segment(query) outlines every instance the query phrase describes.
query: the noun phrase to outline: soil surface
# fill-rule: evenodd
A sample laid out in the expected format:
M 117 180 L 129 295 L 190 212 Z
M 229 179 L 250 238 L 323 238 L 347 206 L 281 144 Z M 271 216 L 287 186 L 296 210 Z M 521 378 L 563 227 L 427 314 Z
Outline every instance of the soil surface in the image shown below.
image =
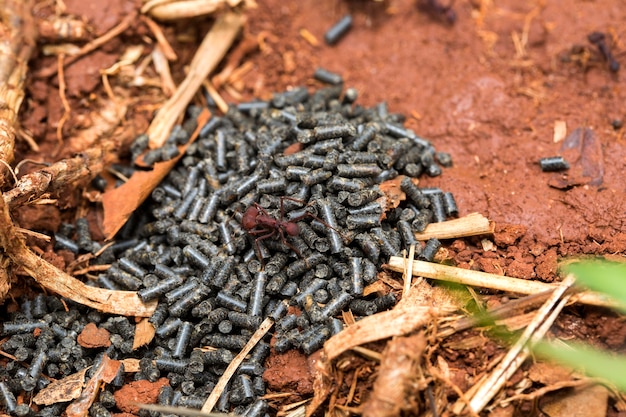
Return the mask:
M 359 93 L 358 103 L 370 106 L 385 100 L 391 112 L 407 115 L 406 125 L 442 151 L 451 153 L 455 164 L 438 177 L 422 179 L 421 186 L 437 186 L 454 193 L 461 215 L 478 211 L 495 223 L 494 250 L 484 250 L 479 238 L 444 242 L 450 262 L 462 267 L 528 279 L 555 281 L 558 260 L 579 255 L 623 256 L 626 249 L 626 183 L 623 179 L 626 161 L 624 68 L 616 73 L 587 36 L 594 31 L 603 32 L 616 60 L 625 67 L 626 9 L 619 0 L 582 1 L 459 0 L 451 4 L 457 19 L 453 22 L 428 6 L 429 1 L 309 0 L 291 1 L 257 0 L 257 8 L 249 10 L 245 36 L 261 43 L 247 52 L 240 62 L 250 62 L 251 70 L 242 76 L 236 90 L 220 90 L 227 102 L 271 97 L 272 92 L 300 85 L 321 86 L 311 76 L 318 66 L 341 74 L 347 87 L 355 87 Z M 107 102 L 100 71 L 114 65 L 130 46 L 139 44 L 152 34 L 140 18 L 124 34 L 65 70 L 66 95 L 73 112 L 61 127 L 66 138 L 94 124 L 94 113 Z M 57 58 L 40 55 L 33 59 L 20 121 L 39 145 L 39 152 L 19 141 L 17 161 L 27 158 L 48 163 L 82 150 L 69 140 L 59 149 L 56 132 L 63 114 L 58 77 L 38 78 L 37 71 L 57 66 Z M 578 307 L 569 309 L 559 320 L 555 333 L 563 337 L 573 336 L 616 351 L 626 351 L 626 324 L 607 310 Z M 144 131 L 165 96 L 160 88 L 142 88 L 123 83 L 116 78 L 114 87 L 125 87 L 128 110 L 123 117 L 119 154 L 111 159 L 125 159 L 129 141 Z M 97 206 L 84 201 L 85 195 L 65 195 L 56 209 L 27 209 L 15 215 L 23 228 L 52 232 L 62 221 L 91 211 L 92 233 L 101 236 Z M 134 2 L 108 1 L 105 8 L 91 7 L 87 2 L 66 0 L 67 13 L 82 17 L 89 24 L 91 38 L 105 33 L 138 5 Z M 202 21 L 195 25 L 165 24 L 164 31 L 179 57 L 170 67 L 175 83 L 184 79 L 184 68 L 211 22 Z M 273 386 L 302 386 L 302 395 L 311 392 L 306 359 L 297 353 L 272 358 L 269 363 Z M 348 12 L 353 15 L 353 27 L 334 47 L 323 43 L 326 30 Z M 491 351 L 453 362 L 465 374 L 475 374 L 495 353 Z M 541 172 L 539 159 L 558 155 L 564 156 L 572 167 L 564 173 Z M 43 248 L 58 265 L 73 261 L 62 254 L 50 254 L 50 248 Z M 54 15 L 47 2 L 35 10 L 39 18 Z M 39 168 L 28 163 L 19 174 Z M 144 78 L 158 80 L 157 74 L 147 72 Z

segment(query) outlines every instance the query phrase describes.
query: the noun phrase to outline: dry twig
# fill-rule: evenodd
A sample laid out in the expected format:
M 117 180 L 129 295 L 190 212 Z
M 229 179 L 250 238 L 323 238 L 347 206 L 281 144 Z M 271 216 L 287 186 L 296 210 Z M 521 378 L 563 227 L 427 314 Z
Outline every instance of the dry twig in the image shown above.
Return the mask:
M 450 266 L 421 261 L 414 261 L 413 268 L 413 275 L 471 286 L 522 294 L 534 294 L 544 292 L 555 288 L 555 285 L 546 283 L 502 276 L 478 271 L 474 271 Z M 617 304 L 607 296 L 589 291 L 584 291 L 572 296 L 572 301 L 585 304 L 613 308 Z M 403 272 L 405 261 L 402 257 L 391 257 L 388 264 L 384 267 L 397 272 Z
M 230 363 L 207 399 L 201 410 L 203 412 L 210 413 L 215 405 L 230 379 L 234 374 L 241 363 L 248 354 L 265 335 L 274 324 L 273 318 L 267 317 L 262 323 L 239 353 Z

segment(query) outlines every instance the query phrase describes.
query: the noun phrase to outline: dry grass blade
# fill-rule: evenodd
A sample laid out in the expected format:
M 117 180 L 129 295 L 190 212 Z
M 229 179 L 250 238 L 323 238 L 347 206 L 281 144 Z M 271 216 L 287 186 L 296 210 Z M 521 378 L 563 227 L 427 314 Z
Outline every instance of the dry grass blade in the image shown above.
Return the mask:
M 232 360 L 226 369 L 213 390 L 207 399 L 201 410 L 204 413 L 210 413 L 215 405 L 230 379 L 234 374 L 239 366 L 248 354 L 267 333 L 275 322 L 268 316 L 261 324 L 238 355 Z
M 188 75 L 180 85 L 173 96 L 162 107 L 150 125 L 147 132 L 150 138 L 150 147 L 154 149 L 163 145 L 174 125 L 200 87 L 202 83 L 217 66 L 232 44 L 243 26 L 245 18 L 237 13 L 229 12 L 220 16 L 204 39 L 191 62 Z
M 26 78 L 27 65 L 35 46 L 36 30 L 31 12 L 33 4 L 30 0 L 5 0 L 0 2 L 0 33 L 3 37 L 0 41 L 0 160 L 10 164 L 14 159 L 15 124 L 18 112 L 24 97 L 24 82 Z M 6 167 L 0 165 L 0 186 L 4 185 Z
M 519 339 L 510 349 L 498 365 L 487 378 L 483 379 L 470 400 L 469 406 L 475 413 L 480 413 L 487 404 L 502 388 L 508 380 L 528 357 L 529 353 L 529 347 L 545 335 L 569 299 L 570 295 L 565 295 L 566 291 L 574 284 L 575 280 L 573 276 L 567 276 L 563 281 L 554 291 L 552 295 L 537 312 L 535 317 L 522 334 Z M 455 407 L 455 411 L 459 414 L 466 404 L 459 402 Z
M 422 261 L 414 261 L 413 266 L 413 275 L 471 286 L 523 294 L 535 294 L 554 289 L 555 285 L 545 283 L 537 281 L 532 281 L 508 277 L 477 271 L 468 270 L 451 266 L 443 265 Z M 591 305 L 606 307 L 615 307 L 617 303 L 603 295 L 589 291 L 585 291 L 572 296 L 571 300 L 580 303 Z M 390 257 L 389 263 L 384 267 L 397 272 L 404 272 L 405 260 L 401 257 Z

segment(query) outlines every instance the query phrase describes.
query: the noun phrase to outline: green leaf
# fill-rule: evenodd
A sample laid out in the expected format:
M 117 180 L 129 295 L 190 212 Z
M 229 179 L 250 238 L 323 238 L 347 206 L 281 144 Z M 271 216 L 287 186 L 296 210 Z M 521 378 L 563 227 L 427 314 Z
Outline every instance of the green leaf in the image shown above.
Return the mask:
M 602 261 L 585 261 L 570 265 L 566 268 L 567 272 L 571 273 L 575 276 L 578 283 L 594 291 L 603 293 L 614 299 L 620 304 L 618 307 L 622 312 L 626 312 L 626 264 L 617 263 Z
M 607 352 L 577 343 L 571 343 L 565 348 L 562 343 L 558 344 L 542 341 L 533 346 L 533 351 L 537 354 L 561 364 L 582 371 L 589 376 L 602 378 L 614 383 L 621 391 L 626 391 L 626 357 L 607 353 Z

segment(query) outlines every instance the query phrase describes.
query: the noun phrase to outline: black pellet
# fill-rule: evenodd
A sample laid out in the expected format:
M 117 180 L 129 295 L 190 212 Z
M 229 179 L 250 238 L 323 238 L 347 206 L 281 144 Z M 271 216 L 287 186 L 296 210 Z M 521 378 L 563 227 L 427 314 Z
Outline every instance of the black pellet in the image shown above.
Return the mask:
M 547 172 L 556 172 L 566 170 L 570 167 L 569 163 L 561 156 L 554 156 L 552 157 L 547 157 L 540 159 L 539 163 L 542 171 Z
M 338 85 L 343 83 L 343 80 L 340 74 L 334 73 L 323 68 L 317 68 L 312 77 L 321 82 L 333 85 Z
M 347 197 L 347 203 L 352 207 L 358 207 L 371 202 L 381 196 L 381 193 L 379 189 L 368 189 L 364 190 L 354 193 L 350 193 Z
M 373 300 L 373 302 L 376 306 L 376 312 L 384 311 L 392 307 L 396 304 L 397 299 L 394 293 L 391 292 L 387 294 L 379 297 Z
M 239 298 L 228 294 L 220 290 L 216 297 L 216 302 L 221 305 L 232 310 L 240 312 L 245 312 L 247 308 L 247 303 Z
M 164 297 L 168 304 L 171 304 L 177 300 L 195 289 L 199 284 L 198 279 L 189 279 L 181 285 L 166 293 Z
M 234 242 L 228 222 L 224 221 L 218 222 L 218 229 L 222 243 L 226 251 L 229 255 L 233 255 L 236 251 L 236 247 Z
M 93 244 L 88 222 L 86 218 L 83 217 L 76 220 L 76 235 L 78 247 L 82 250 L 86 252 L 90 252 L 92 250 Z
M 173 213 L 175 217 L 181 220 L 185 218 L 188 211 L 195 200 L 197 198 L 198 190 L 194 188 L 185 196 L 175 208 Z
M 361 248 L 369 260 L 373 262 L 377 262 L 380 255 L 380 246 L 378 242 L 371 236 L 367 233 L 361 233 L 356 236 L 355 240 Z
M 38 328 L 42 328 L 47 327 L 47 323 L 44 321 L 31 321 L 33 322 L 18 323 L 10 322 L 6 322 L 2 323 L 2 336 L 12 335 L 20 333 L 29 333 Z
M 330 337 L 330 331 L 327 327 L 323 327 L 303 340 L 302 339 L 301 347 L 305 354 L 309 355 L 321 348 L 326 340 Z
M 346 224 L 349 229 L 368 229 L 380 226 L 380 214 L 359 214 L 357 215 L 348 215 L 346 219 Z
M 358 257 L 350 257 L 350 291 L 351 295 L 356 296 L 362 295 L 364 288 L 364 283 L 362 273 L 363 273 L 362 262 L 362 258 Z
M 362 177 L 373 177 L 378 175 L 383 171 L 378 165 L 374 164 L 338 164 L 337 167 L 337 174 L 340 176 L 349 178 Z
M 70 239 L 58 233 L 55 233 L 55 249 L 60 250 L 58 249 L 63 249 L 68 250 L 76 254 L 79 252 L 79 247 L 77 243 Z
M 443 203 L 445 212 L 448 217 L 454 217 L 458 216 L 458 208 L 454 197 L 452 193 L 450 192 L 445 192 L 443 195 Z
M 14 412 L 17 405 L 16 399 L 13 393 L 10 389 L 6 382 L 0 380 L 0 398 L 3 404 L 6 411 L 10 413 Z
M 219 268 L 211 281 L 212 286 L 220 288 L 223 287 L 234 268 L 236 261 L 234 257 L 226 257 L 221 260 Z
M 306 287 L 301 289 L 301 292 L 296 295 L 298 296 L 293 297 L 294 302 L 299 304 L 303 302 L 307 296 L 313 295 L 313 293 L 326 285 L 326 281 L 322 279 L 316 278 Z
M 252 380 L 249 375 L 245 374 L 241 374 L 238 376 L 238 380 L 241 386 L 245 402 L 248 403 L 252 401 L 256 396 L 252 384 Z
M 410 200 L 419 208 L 426 208 L 430 206 L 430 202 L 428 198 L 423 194 L 423 190 L 421 190 L 413 183 L 409 177 L 405 177 L 401 182 L 401 190 L 404 191 L 408 198 Z
M 176 340 L 175 347 L 172 354 L 173 357 L 178 359 L 182 358 L 187 350 L 193 327 L 191 323 L 187 322 L 183 322 L 179 329 Z
M 230 334 L 233 330 L 233 323 L 229 320 L 222 320 L 218 325 L 218 331 L 223 334 Z
M 348 32 L 352 25 L 352 15 L 346 15 L 334 25 L 326 32 L 324 36 L 325 42 L 329 45 L 334 45 Z
M 143 278 L 146 275 L 147 271 L 135 262 L 127 257 L 123 257 L 118 259 L 118 263 L 122 269 L 135 276 L 139 278 Z
M 344 309 L 349 303 L 353 298 L 349 293 L 345 292 L 341 292 L 336 295 L 322 308 L 322 312 L 326 317 L 330 317 L 334 316 Z
M 286 177 L 279 177 L 277 178 L 273 178 L 261 180 L 256 183 L 256 188 L 259 193 L 271 194 L 281 192 L 285 190 L 287 185 Z
M 174 317 L 181 317 L 187 313 L 204 298 L 210 293 L 209 288 L 202 284 L 199 284 L 187 293 L 183 295 L 170 305 L 169 310 L 170 314 Z
M 253 102 L 249 102 L 239 103 L 237 106 L 237 110 L 241 111 L 242 112 L 249 112 L 253 110 L 261 110 L 266 109 L 269 107 L 269 103 L 266 101 L 251 101 Z
M 378 308 L 374 301 L 359 299 L 357 299 L 350 302 L 349 307 L 351 311 L 355 314 L 359 316 L 368 316 L 374 314 L 378 311 Z
M 32 300 L 32 308 L 31 312 L 32 316 L 31 318 L 35 318 L 38 319 L 43 317 L 48 311 L 44 294 L 39 294 Z M 24 311 L 24 307 L 22 307 L 22 311 Z
M 400 249 L 399 247 L 395 247 L 390 240 L 386 234 L 381 227 L 371 229 L 372 236 L 377 242 L 379 246 L 382 253 L 387 256 L 394 256 L 398 254 Z
M 434 222 L 444 222 L 446 219 L 446 211 L 445 211 L 443 195 L 442 193 L 435 193 L 428 195 L 431 202 L 431 206 L 433 217 Z
M 321 169 L 316 169 L 308 172 L 302 175 L 300 179 L 305 185 L 312 185 L 320 183 L 325 181 L 330 178 L 333 174 L 332 172 L 319 168 Z
M 426 243 L 420 255 L 420 259 L 430 262 L 432 262 L 437 252 L 441 246 L 441 242 L 435 238 L 430 238 Z
M 220 193 L 214 191 L 207 199 L 205 204 L 202 208 L 198 216 L 198 222 L 205 224 L 212 220 L 216 214 L 219 206 L 220 200 Z
M 263 299 L 265 295 L 265 289 L 267 282 L 267 273 L 263 271 L 256 273 L 253 282 L 253 289 L 248 306 L 248 315 L 255 317 L 262 315 L 263 305 Z
M 355 179 L 351 179 L 338 176 L 333 176 L 327 183 L 328 188 L 332 190 L 339 191 L 346 191 L 351 193 L 355 193 L 360 191 L 364 189 L 364 184 L 360 181 Z
M 220 348 L 239 351 L 244 347 L 248 340 L 246 336 L 230 334 L 231 335 L 211 334 L 213 335 L 208 335 L 203 339 L 203 343 L 209 346 Z
M 178 330 L 182 324 L 182 320 L 179 318 L 172 318 L 165 321 L 161 326 L 157 327 L 156 332 L 155 330 L 156 335 L 163 338 L 169 336 Z
M 335 254 L 340 252 L 342 250 L 343 244 L 341 237 L 337 231 L 338 227 L 332 207 L 327 199 L 323 199 L 318 201 L 321 213 L 322 219 L 326 222 L 327 226 L 327 234 L 330 244 L 331 249 L 331 253 Z
M 413 244 L 417 243 L 412 227 L 408 222 L 403 220 L 399 220 L 396 224 L 397 229 L 400 234 L 404 247 L 407 249 Z
M 209 350 L 204 352 L 204 360 L 205 364 L 210 365 L 214 365 L 229 364 L 234 358 L 234 354 L 226 348 L 220 348 L 215 350 Z

